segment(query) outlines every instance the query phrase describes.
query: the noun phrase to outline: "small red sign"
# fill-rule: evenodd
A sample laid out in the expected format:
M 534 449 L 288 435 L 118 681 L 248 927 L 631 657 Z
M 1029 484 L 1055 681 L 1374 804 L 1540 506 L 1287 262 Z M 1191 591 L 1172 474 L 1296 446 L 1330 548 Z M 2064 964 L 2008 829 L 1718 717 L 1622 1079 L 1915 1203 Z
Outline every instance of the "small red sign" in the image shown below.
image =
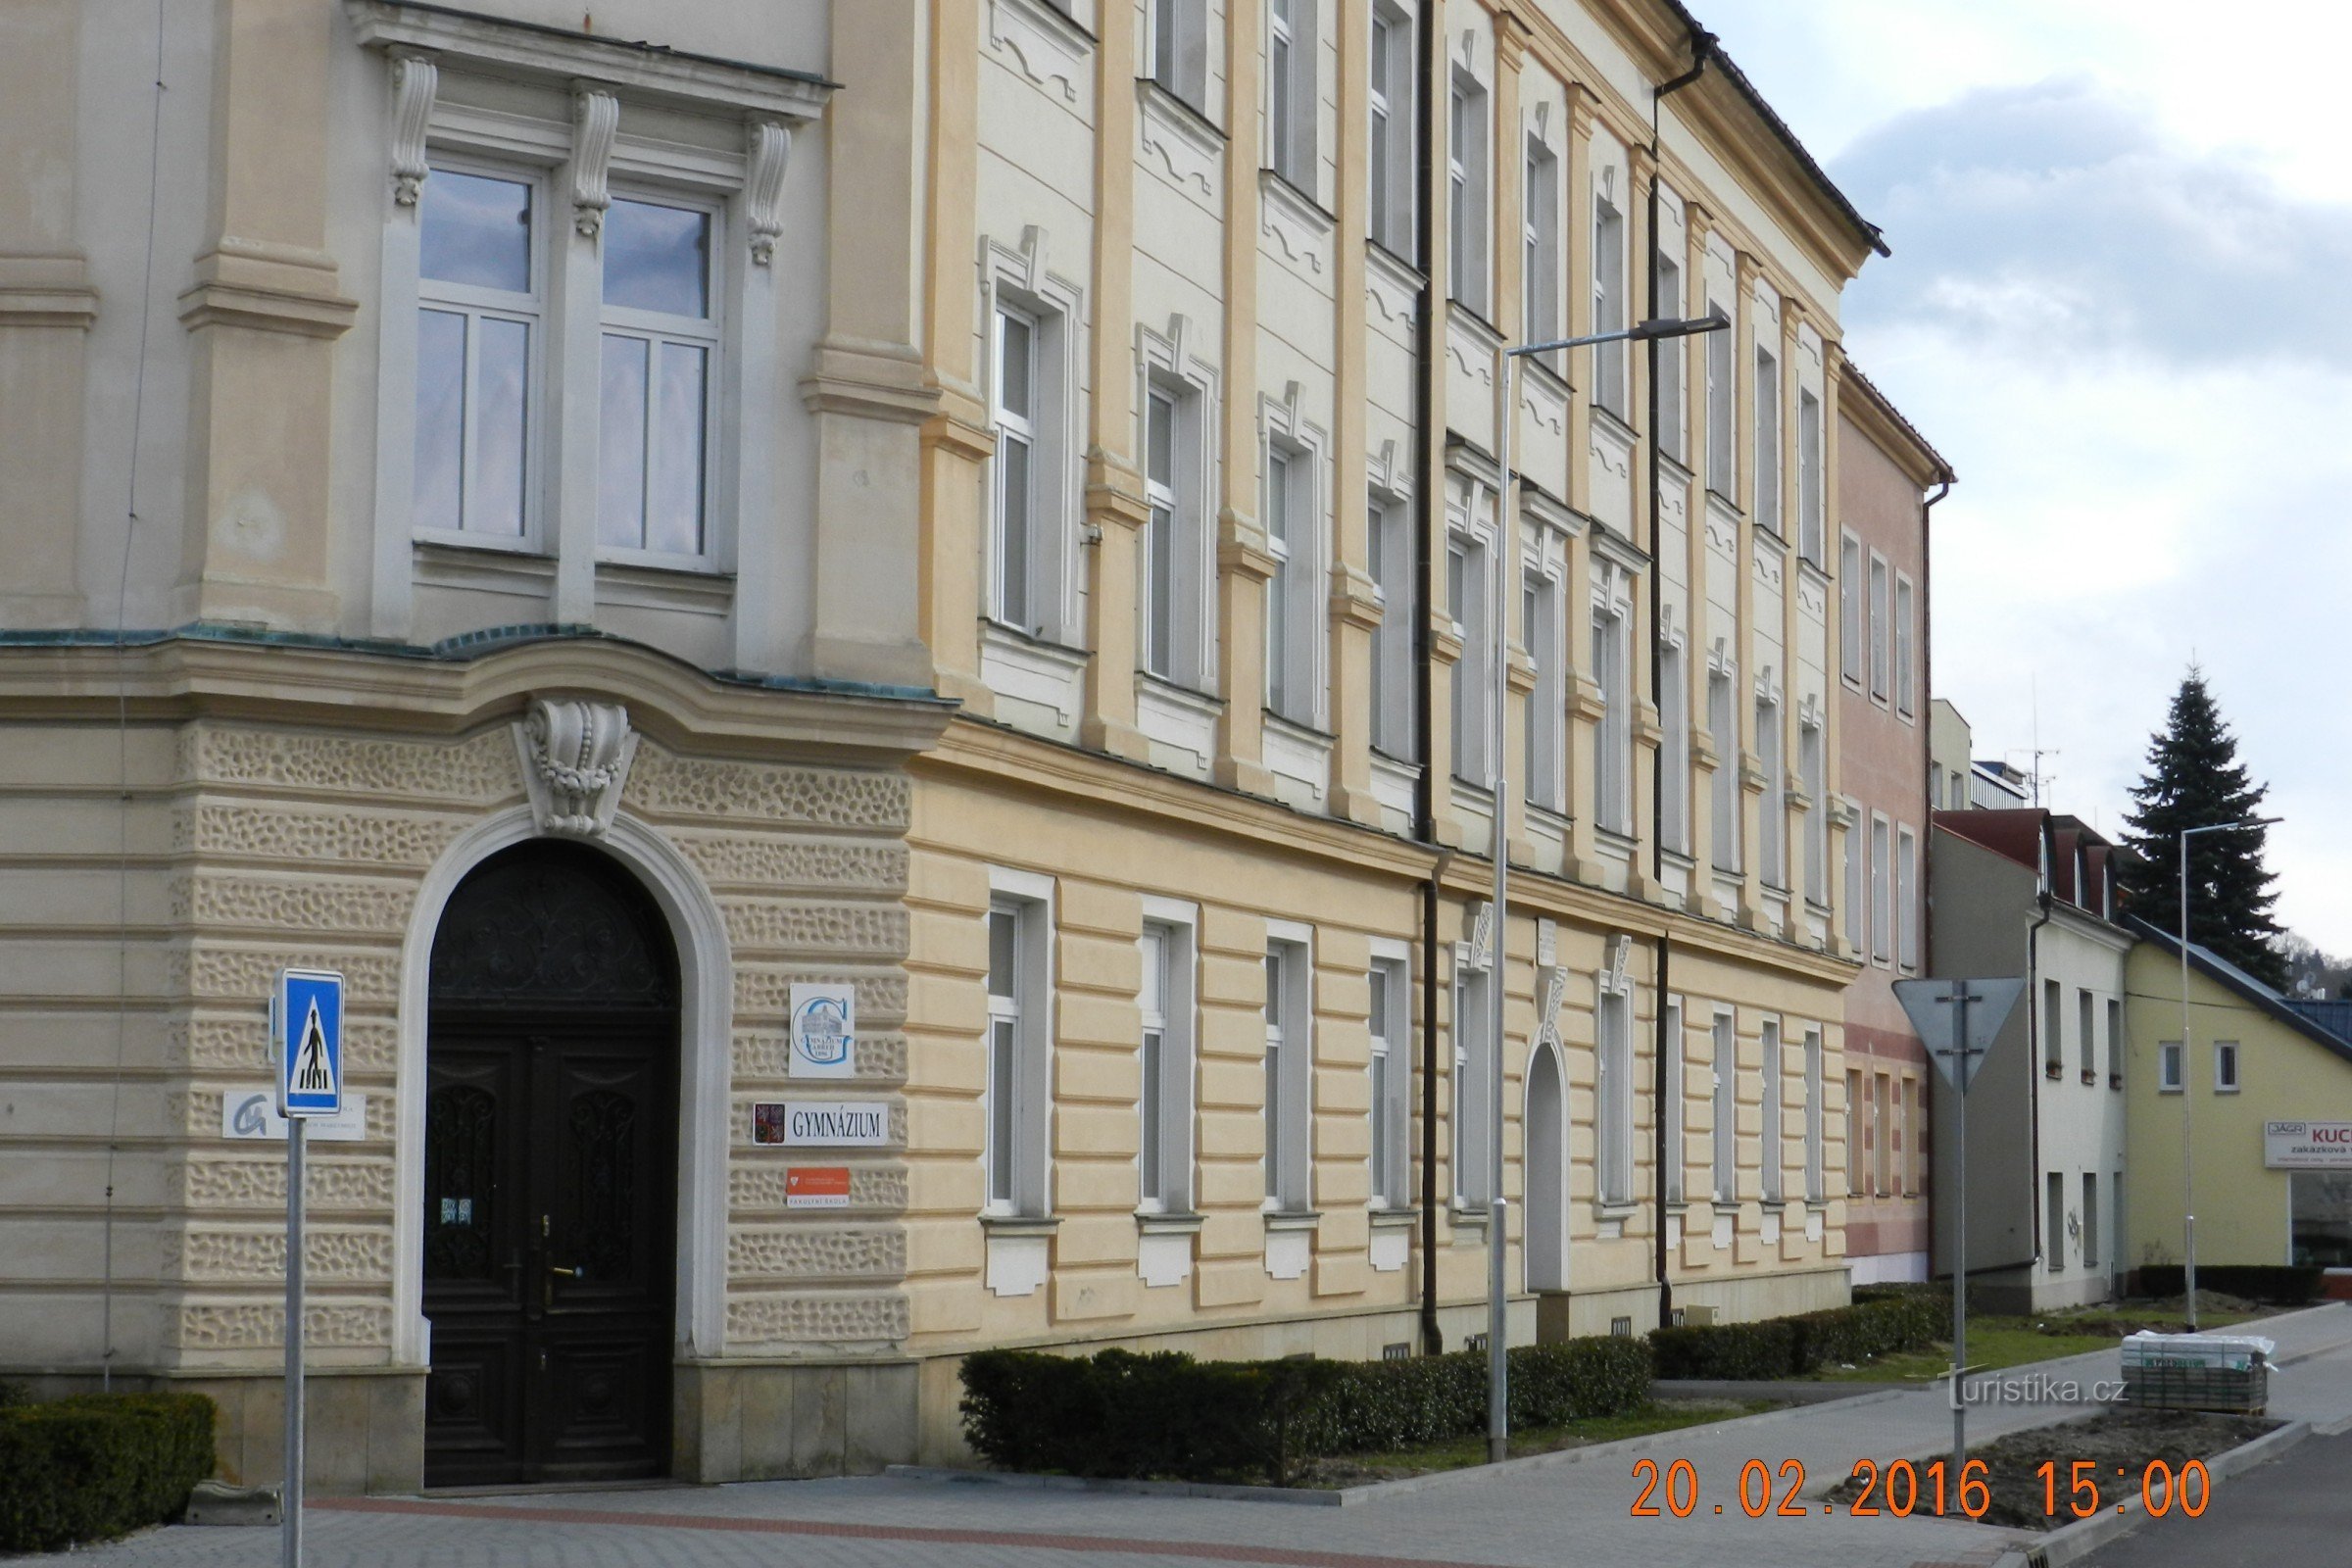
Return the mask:
M 850 1202 L 850 1167 L 792 1167 L 787 1170 L 787 1208 L 846 1208 Z

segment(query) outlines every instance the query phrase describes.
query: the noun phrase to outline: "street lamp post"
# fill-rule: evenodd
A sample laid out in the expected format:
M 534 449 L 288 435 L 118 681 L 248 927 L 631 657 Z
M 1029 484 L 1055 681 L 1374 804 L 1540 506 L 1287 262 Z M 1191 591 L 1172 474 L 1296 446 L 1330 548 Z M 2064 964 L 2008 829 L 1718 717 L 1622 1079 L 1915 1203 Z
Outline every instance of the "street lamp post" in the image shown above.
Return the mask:
M 1492 782 L 1493 951 L 1490 956 L 1490 1035 L 1493 1045 L 1491 1095 L 1489 1312 L 1489 1446 L 1491 1462 L 1507 1458 L 1506 1204 L 1503 1196 L 1505 1098 L 1503 1084 L 1504 957 L 1508 889 L 1507 774 L 1501 746 L 1507 720 L 1507 615 L 1511 564 L 1516 555 L 1515 489 L 1512 463 L 1520 361 L 1527 356 L 1620 341 L 1650 342 L 1726 329 L 1732 324 L 1720 311 L 1695 318 L 1653 318 L 1625 329 L 1506 348 L 1498 438 L 1500 477 L 1493 591 L 1489 612 L 1492 683 L 1489 746 L 1494 771 Z
M 2256 829 L 2280 822 L 2283 818 L 2272 816 L 2184 828 L 2179 834 L 2180 951 L 2181 1010 L 2180 1074 L 2184 1213 L 2184 1282 L 2187 1327 L 2191 1333 L 2197 1332 L 2196 1230 L 2194 1217 L 2192 1126 L 2193 1118 L 2192 1053 L 2190 1043 L 2188 840 L 2197 833 Z

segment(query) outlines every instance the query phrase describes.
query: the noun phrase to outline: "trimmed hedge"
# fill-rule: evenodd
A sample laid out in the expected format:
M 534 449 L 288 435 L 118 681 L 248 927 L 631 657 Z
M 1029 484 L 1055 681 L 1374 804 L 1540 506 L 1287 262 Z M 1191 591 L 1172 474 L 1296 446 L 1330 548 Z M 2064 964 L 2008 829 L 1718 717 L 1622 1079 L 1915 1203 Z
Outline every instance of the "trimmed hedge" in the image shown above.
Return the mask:
M 1087 1358 L 1009 1350 L 976 1351 L 961 1364 L 963 1433 L 974 1450 L 998 1468 L 1098 1477 L 1210 1479 L 1249 1477 L 1284 1485 L 1308 1457 L 1404 1447 L 1481 1431 L 1486 1419 L 1486 1358 L 1482 1351 L 1361 1364 L 1300 1357 L 1271 1361 L 1202 1362 L 1181 1352 L 1104 1350 Z M 1589 1339 L 1509 1351 L 1511 1418 L 1515 1426 L 1539 1426 L 1634 1409 L 1649 1396 L 1650 1358 L 1647 1345 L 1631 1339 Z
M 1936 1343 L 1942 1337 L 1950 1315 L 1949 1297 L 1940 1292 L 1913 1291 L 1859 1298 L 1853 1305 L 1754 1322 L 1660 1328 L 1649 1335 L 1659 1378 L 1760 1381 L 1805 1376 L 1827 1364 L 1841 1364 Z
M 77 1543 L 107 1539 L 177 1516 L 197 1483 L 213 1474 L 215 1406 L 210 1398 L 192 1394 L 86 1395 L 49 1402 L 0 1407 L 0 1552 L 47 1551 Z
M 2319 1299 L 2325 1274 L 2319 1267 L 2279 1265 L 2200 1265 L 2198 1272 L 2199 1292 L 2216 1292 L 2263 1303 L 2296 1305 Z M 2162 1298 L 2185 1295 L 2184 1268 L 2180 1264 L 2144 1265 L 2137 1272 L 2137 1287 L 2141 1295 Z

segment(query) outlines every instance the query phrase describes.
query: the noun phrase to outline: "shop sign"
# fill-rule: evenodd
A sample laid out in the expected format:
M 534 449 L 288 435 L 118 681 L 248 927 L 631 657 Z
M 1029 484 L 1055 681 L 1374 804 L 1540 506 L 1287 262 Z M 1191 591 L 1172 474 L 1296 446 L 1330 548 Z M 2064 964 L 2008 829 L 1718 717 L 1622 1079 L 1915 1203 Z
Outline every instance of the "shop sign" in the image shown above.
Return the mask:
M 2265 1124 L 2265 1167 L 2275 1169 L 2352 1169 L 2352 1122 L 2270 1121 Z

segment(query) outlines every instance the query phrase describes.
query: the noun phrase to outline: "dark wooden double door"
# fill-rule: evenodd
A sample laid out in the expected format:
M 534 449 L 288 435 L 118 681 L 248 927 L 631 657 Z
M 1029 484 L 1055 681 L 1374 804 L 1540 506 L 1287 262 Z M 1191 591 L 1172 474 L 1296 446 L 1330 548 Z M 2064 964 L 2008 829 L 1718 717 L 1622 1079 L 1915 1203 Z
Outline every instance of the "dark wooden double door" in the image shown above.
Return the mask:
M 531 844 L 485 864 L 456 895 L 435 943 L 425 1133 L 423 1307 L 431 1326 L 424 1480 L 434 1487 L 631 1479 L 668 1471 L 674 1341 L 678 1015 L 674 958 L 658 916 L 616 866 L 579 846 Z

